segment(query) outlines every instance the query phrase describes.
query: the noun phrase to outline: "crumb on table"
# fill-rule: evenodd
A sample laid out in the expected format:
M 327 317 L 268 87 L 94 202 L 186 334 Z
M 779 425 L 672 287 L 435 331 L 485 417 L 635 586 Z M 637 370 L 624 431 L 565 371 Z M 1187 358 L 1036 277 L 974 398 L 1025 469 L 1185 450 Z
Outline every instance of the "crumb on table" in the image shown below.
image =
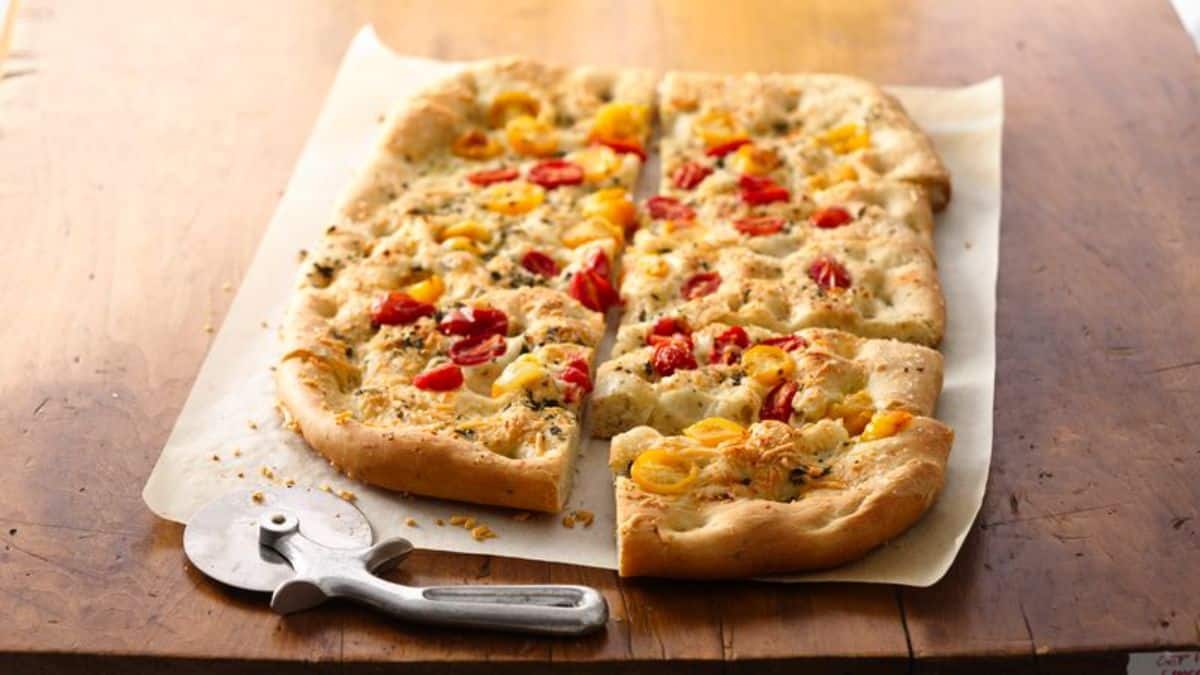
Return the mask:
M 411 517 L 407 517 L 405 520 L 405 524 L 409 527 L 417 527 L 418 523 L 415 518 Z
M 348 502 L 352 502 L 356 501 L 357 497 L 355 493 L 351 491 L 342 489 L 344 490 L 338 490 L 337 495 L 338 497 Z
M 480 525 L 470 530 L 472 537 L 477 541 L 484 541 L 499 536 L 486 525 Z
M 264 502 L 265 496 L 263 492 L 259 491 L 255 491 L 251 496 L 252 502 L 260 504 Z
M 575 517 L 573 513 L 566 513 L 562 518 L 562 525 L 566 528 L 574 528 L 576 521 Z

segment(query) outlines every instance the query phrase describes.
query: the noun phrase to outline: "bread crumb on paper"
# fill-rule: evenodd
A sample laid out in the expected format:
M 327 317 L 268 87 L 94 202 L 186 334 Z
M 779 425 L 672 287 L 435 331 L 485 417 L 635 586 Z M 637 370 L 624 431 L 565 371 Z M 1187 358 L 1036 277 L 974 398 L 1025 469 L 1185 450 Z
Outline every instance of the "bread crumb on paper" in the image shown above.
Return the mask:
M 515 513 L 511 516 L 513 520 L 520 521 L 527 521 L 532 515 L 532 513 L 527 511 L 524 511 Z
M 562 518 L 562 525 L 566 528 L 573 529 L 576 523 L 575 517 L 573 513 L 566 513 Z
M 355 493 L 351 491 L 347 490 L 340 490 L 335 494 L 340 498 L 348 502 L 352 502 L 356 501 L 357 497 Z
M 477 541 L 484 541 L 499 536 L 486 525 L 480 525 L 470 530 L 470 532 L 473 538 Z
M 276 477 L 273 471 L 270 467 L 264 465 L 260 469 L 260 474 L 264 477 L 270 480 L 272 480 Z
M 247 423 L 248 427 L 252 430 L 256 430 L 258 429 L 258 425 L 256 421 L 252 419 L 251 419 L 247 421 Z
M 591 526 L 594 521 L 594 514 L 589 510 L 581 510 L 583 509 L 573 512 L 573 514 L 577 522 L 581 523 L 585 528 Z
M 445 521 L 443 519 L 439 518 L 435 520 L 435 524 L 440 527 L 444 526 L 445 525 Z
M 221 287 L 221 290 L 225 292 L 229 292 L 231 291 L 233 287 L 231 283 L 229 282 L 224 282 Z
M 265 496 L 263 492 L 259 491 L 255 491 L 251 496 L 252 501 L 255 503 L 260 504 L 264 502 Z
M 409 527 L 417 527 L 418 523 L 415 518 L 411 517 L 407 517 L 405 520 L 405 524 Z

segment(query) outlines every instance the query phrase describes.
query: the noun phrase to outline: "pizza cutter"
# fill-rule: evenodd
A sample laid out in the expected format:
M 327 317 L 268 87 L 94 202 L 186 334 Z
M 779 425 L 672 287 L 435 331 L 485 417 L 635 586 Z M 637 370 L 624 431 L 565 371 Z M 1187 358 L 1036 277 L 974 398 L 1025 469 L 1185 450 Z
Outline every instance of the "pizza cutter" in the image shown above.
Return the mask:
M 284 490 L 237 491 L 211 502 L 194 515 L 184 530 L 183 546 L 189 560 L 206 575 L 232 587 L 272 593 L 270 607 L 282 615 L 309 609 L 333 597 L 352 599 L 408 621 L 552 635 L 580 635 L 601 629 L 605 624 L 609 610 L 603 596 L 591 587 L 571 585 L 473 585 L 417 587 L 388 582 L 374 574 L 395 566 L 415 549 L 406 538 L 391 538 L 372 545 L 373 533 L 364 515 L 350 503 L 321 490 L 292 488 Z

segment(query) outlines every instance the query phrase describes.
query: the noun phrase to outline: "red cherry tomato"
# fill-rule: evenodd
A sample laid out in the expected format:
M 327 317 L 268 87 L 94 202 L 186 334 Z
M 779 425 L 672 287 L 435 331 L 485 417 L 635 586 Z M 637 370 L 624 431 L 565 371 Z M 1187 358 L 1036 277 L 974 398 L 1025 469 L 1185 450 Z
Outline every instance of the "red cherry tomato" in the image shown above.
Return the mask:
M 635 141 L 630 141 L 626 140 L 597 138 L 595 142 L 608 147 L 619 154 L 635 154 L 643 163 L 646 159 L 646 154 L 641 144 Z
M 764 339 L 759 343 L 778 347 L 788 352 L 807 347 L 808 343 L 804 338 L 798 335 L 788 335 Z
M 713 348 L 710 358 L 710 363 L 717 364 L 736 364 L 740 359 L 742 350 L 749 346 L 750 339 L 745 329 L 739 326 L 732 326 L 714 338 Z
M 672 339 L 660 343 L 655 346 L 652 356 L 651 363 L 654 370 L 663 377 L 671 375 L 678 370 L 694 369 L 698 367 L 695 357 L 688 343 L 678 339 Z
M 743 175 L 739 180 L 740 195 L 743 202 L 750 205 L 761 205 L 779 201 L 788 201 L 790 197 L 790 192 L 767 177 L 762 177 Z
M 659 195 L 646 200 L 646 207 L 652 219 L 689 220 L 695 218 L 695 211 L 690 207 L 684 204 L 677 198 Z
M 424 316 L 432 316 L 436 311 L 434 305 L 416 300 L 407 294 L 399 291 L 394 291 L 377 299 L 371 309 L 371 319 L 377 325 L 394 325 L 409 324 Z
M 646 342 L 650 345 L 656 345 L 662 342 L 675 339 L 686 341 L 690 349 L 693 344 L 691 336 L 691 329 L 683 319 L 672 317 L 662 317 L 656 321 L 647 335 Z
M 439 331 L 446 335 L 469 336 L 506 335 L 508 330 L 508 319 L 504 312 L 493 308 L 485 307 L 466 307 L 448 312 L 439 323 Z
M 720 144 L 706 150 L 706 155 L 713 157 L 722 157 L 731 153 L 743 146 L 752 142 L 747 138 L 740 138 Z
M 798 389 L 797 383 L 789 380 L 781 382 L 774 387 L 766 396 L 759 414 L 760 420 L 774 420 L 789 423 L 793 411 L 792 404 Z
M 848 272 L 843 265 L 830 256 L 826 255 L 821 255 L 812 262 L 808 269 L 808 276 L 821 287 L 827 290 L 831 290 L 836 288 L 845 289 L 851 287 L 851 280 Z
M 449 347 L 449 356 L 454 363 L 461 366 L 473 366 L 494 360 L 505 353 L 507 349 L 507 342 L 501 334 L 492 333 L 486 335 L 468 336 L 458 340 Z
M 502 167 L 497 169 L 480 171 L 472 173 L 467 176 L 467 180 L 471 183 L 478 186 L 487 186 L 495 183 L 511 181 L 519 176 L 517 169 Z
M 584 176 L 584 171 L 582 167 L 567 160 L 555 159 L 541 162 L 531 168 L 528 173 L 528 180 L 547 189 L 552 189 L 565 185 L 576 185 L 582 183 Z
M 586 307 L 594 311 L 603 312 L 620 301 L 619 296 L 607 278 L 590 269 L 581 269 L 574 274 L 568 288 L 570 295 Z
M 780 217 L 764 216 L 753 216 L 740 219 L 734 222 L 734 226 L 738 231 L 751 236 L 761 236 L 773 234 L 780 232 L 783 228 L 785 224 L 785 220 Z
M 611 279 L 611 263 L 606 253 L 602 250 L 597 250 L 592 256 L 585 266 L 585 269 L 593 272 L 606 280 Z
M 534 250 L 530 250 L 522 257 L 521 264 L 524 268 L 534 274 L 544 277 L 555 277 L 559 272 L 559 266 L 551 257 L 544 253 Z
M 696 187 L 708 176 L 713 173 L 713 168 L 694 162 L 685 162 L 676 169 L 672 174 L 672 181 L 674 186 L 679 189 L 690 190 Z
M 833 229 L 847 224 L 854 219 L 848 211 L 840 207 L 834 206 L 821 209 L 813 213 L 810 217 L 810 221 L 813 226 L 822 229 Z
M 464 380 L 462 372 L 458 365 L 448 363 L 436 367 L 416 375 L 413 380 L 413 384 L 420 389 L 432 391 L 449 391 L 457 389 L 462 385 Z
M 560 374 L 559 379 L 565 384 L 564 395 L 568 403 L 576 401 L 583 395 L 593 390 L 588 363 L 583 358 L 577 358 L 572 360 Z
M 718 289 L 722 281 L 720 274 L 716 272 L 705 272 L 694 275 L 685 282 L 681 289 L 681 294 L 684 299 L 689 300 L 709 295 Z

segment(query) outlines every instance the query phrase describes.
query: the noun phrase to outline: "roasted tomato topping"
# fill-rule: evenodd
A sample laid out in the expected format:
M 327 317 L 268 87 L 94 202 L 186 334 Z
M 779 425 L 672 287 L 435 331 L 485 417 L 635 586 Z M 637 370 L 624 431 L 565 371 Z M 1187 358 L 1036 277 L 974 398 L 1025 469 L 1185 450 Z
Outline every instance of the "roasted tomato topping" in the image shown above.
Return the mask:
M 808 346 L 808 342 L 802 337 L 798 335 L 788 335 L 770 338 L 762 340 L 759 344 L 763 344 L 778 347 L 787 352 L 791 352 Z
M 696 187 L 708 176 L 713 173 L 713 168 L 694 162 L 685 162 L 676 169 L 672 174 L 672 181 L 674 186 L 679 189 L 690 190 Z
M 461 369 L 456 364 L 448 363 L 430 369 L 415 376 L 412 383 L 420 389 L 432 391 L 450 391 L 459 388 L 463 383 L 464 379 Z
M 656 321 L 647 335 L 646 342 L 650 345 L 656 345 L 669 340 L 685 340 L 690 350 L 693 345 L 690 326 L 683 319 L 672 317 L 662 317 Z
M 741 147 L 752 142 L 747 138 L 739 138 L 727 142 L 716 145 L 706 150 L 706 155 L 713 157 L 722 157 L 731 153 L 737 150 Z
M 592 391 L 593 387 L 588 364 L 583 358 L 577 358 L 569 362 L 564 370 L 560 373 L 559 378 L 564 384 L 564 396 L 567 403 L 573 403 L 586 394 Z
M 786 222 L 784 218 L 769 216 L 753 216 L 740 219 L 734 222 L 734 226 L 738 231 L 751 236 L 761 236 L 773 234 L 780 232 L 783 228 Z
M 826 290 L 839 289 L 845 289 L 851 287 L 851 279 L 847 270 L 843 265 L 830 256 L 822 255 L 813 261 L 808 268 L 808 276 L 820 286 Z
M 611 277 L 611 263 L 606 253 L 602 250 L 597 250 L 587 263 L 586 268 L 608 281 Z
M 582 167 L 567 160 L 555 159 L 541 162 L 531 168 L 528 173 L 528 180 L 547 189 L 552 189 L 565 185 L 577 185 L 582 183 L 584 178 L 584 171 Z
M 655 345 L 651 360 L 652 366 L 656 373 L 664 377 L 671 375 L 678 370 L 697 369 L 697 363 L 689 343 L 681 339 L 669 339 Z
M 434 315 L 436 309 L 433 304 L 422 302 L 413 298 L 405 292 L 394 291 L 377 299 L 371 309 L 371 317 L 374 324 L 379 325 L 399 325 L 411 323 L 422 317 Z
M 493 335 L 506 336 L 508 329 L 508 320 L 505 312 L 489 307 L 466 307 L 448 312 L 439 323 L 439 331 L 446 335 L 467 336 L 475 337 Z
M 573 275 L 568 289 L 571 296 L 589 309 L 599 312 L 604 312 L 610 307 L 619 303 L 619 296 L 606 276 L 602 276 L 592 269 L 581 269 Z
M 695 211 L 690 207 L 682 203 L 677 198 L 659 195 L 646 200 L 646 207 L 650 215 L 654 219 L 679 220 L 692 220 L 695 216 Z
M 786 201 L 790 199 L 790 194 L 787 189 L 779 185 L 769 178 L 747 175 L 743 175 L 739 180 L 740 195 L 743 202 L 750 205 L 761 205 L 779 201 Z
M 694 275 L 685 282 L 681 289 L 681 294 L 684 299 L 689 300 L 709 295 L 718 289 L 722 280 L 720 274 L 716 272 L 705 272 Z
M 710 364 L 734 364 L 739 361 L 742 350 L 749 346 L 750 340 L 745 328 L 733 325 L 714 338 L 713 348 L 710 357 Z
M 449 356 L 454 363 L 461 366 L 475 366 L 493 360 L 504 354 L 507 349 L 507 343 L 503 335 L 493 333 L 484 335 L 468 336 L 453 343 L 449 349 Z
M 496 169 L 480 171 L 472 173 L 467 176 L 467 180 L 471 183 L 478 186 L 487 186 L 496 183 L 511 181 L 515 179 L 519 176 L 519 172 L 513 168 L 502 167 Z
M 833 229 L 847 224 L 854 219 L 849 212 L 843 208 L 834 206 L 821 209 L 813 213 L 810 217 L 810 221 L 813 226 L 822 229 Z
M 793 409 L 792 404 L 798 389 L 796 381 L 786 380 L 781 382 L 771 389 L 765 398 L 759 414 L 760 420 L 774 420 L 789 423 Z
M 530 250 L 521 258 L 521 264 L 525 269 L 534 274 L 544 277 L 555 277 L 559 272 L 559 266 L 549 255 L 535 250 Z
M 596 138 L 595 142 L 610 148 L 619 154 L 635 154 L 643 163 L 646 159 L 646 154 L 644 149 L 641 144 L 635 141 L 609 138 Z

